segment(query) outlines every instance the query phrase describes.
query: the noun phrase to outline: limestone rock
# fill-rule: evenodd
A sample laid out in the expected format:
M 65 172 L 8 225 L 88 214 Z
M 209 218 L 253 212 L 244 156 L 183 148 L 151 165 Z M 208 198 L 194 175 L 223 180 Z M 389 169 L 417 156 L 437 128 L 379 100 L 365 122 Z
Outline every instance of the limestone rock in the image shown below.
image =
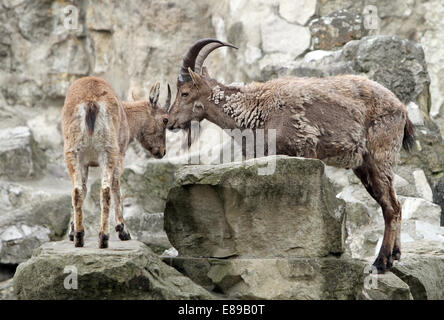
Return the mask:
M 309 53 L 306 58 L 300 59 L 275 71 L 278 75 L 315 76 L 323 76 L 336 75 L 344 73 L 359 74 L 364 74 L 393 91 L 401 101 L 407 103 L 411 101 L 417 101 L 421 109 L 427 112 L 428 86 L 430 82 L 422 48 L 419 44 L 393 36 L 384 36 L 368 36 L 361 39 L 348 42 L 341 50 L 330 52 L 315 56 L 315 51 Z
M 163 160 L 161 161 L 149 161 L 142 167 L 138 167 L 133 164 L 127 167 L 122 174 L 122 193 L 126 199 L 131 199 L 141 205 L 146 212 L 153 213 L 163 212 L 164 210 L 169 188 L 173 183 L 175 170 L 179 167 L 168 161 Z
M 330 299 L 349 299 L 355 295 L 358 289 L 357 285 L 363 274 L 357 270 L 363 267 L 356 263 L 330 258 L 322 259 L 244 259 L 220 260 L 209 269 L 208 276 L 215 284 L 218 289 L 234 298 L 249 299 Z
M 35 177 L 37 174 L 39 169 L 39 161 L 44 160 L 42 159 L 35 161 L 35 153 L 37 150 L 30 131 L 28 127 L 14 127 L 0 130 L 0 177 L 12 179 L 28 178 Z
M 14 290 L 18 299 L 153 299 L 212 299 L 212 295 L 172 268 L 165 264 L 146 246 L 140 242 L 133 240 L 128 241 L 110 242 L 109 249 L 99 249 L 88 244 L 83 248 L 76 248 L 68 241 L 46 243 L 35 251 L 32 258 L 18 266 L 14 279 Z M 74 285 L 74 280 L 65 280 L 69 275 L 74 276 L 74 271 L 77 275 L 77 288 L 65 289 L 65 284 Z
M 331 13 L 327 16 L 320 17 L 312 20 L 309 25 L 312 37 L 313 45 L 313 49 L 318 50 L 329 50 L 341 47 L 346 43 L 352 40 L 357 40 L 367 35 L 367 31 L 363 25 L 361 15 L 351 13 L 347 10 L 343 9 Z
M 13 281 L 14 280 L 10 279 L 9 280 L 1 282 L 0 283 L 0 300 L 16 300 L 16 297 L 14 293 L 13 285 Z
M 179 257 L 164 257 L 164 261 L 182 272 L 194 281 L 210 290 L 217 290 L 232 299 L 293 299 L 302 300 L 325 299 L 352 300 L 356 299 L 375 300 L 383 299 L 392 300 L 411 300 L 412 296 L 408 285 L 392 273 L 388 272 L 383 275 L 372 273 L 369 263 L 358 259 L 328 257 L 320 258 L 281 258 L 255 259 L 237 258 L 223 259 Z
M 280 0 L 279 3 L 279 14 L 285 19 L 289 22 L 294 23 L 301 25 L 305 25 L 311 17 L 315 14 L 316 10 L 317 2 L 316 0 L 301 0 L 297 1 L 289 0 Z
M 365 285 L 362 291 L 358 296 L 358 299 L 367 300 L 413 300 L 413 298 L 409 286 L 394 274 L 391 272 L 386 272 L 385 274 L 381 274 L 375 275 L 372 274 L 368 275 L 369 279 L 367 279 L 368 282 L 367 289 Z
M 170 248 L 171 245 L 165 232 L 164 231 L 164 216 L 163 212 L 155 213 L 149 213 L 143 212 L 140 207 L 132 207 L 132 211 L 127 208 L 124 216 L 126 225 L 130 230 L 132 238 L 140 241 L 149 246 L 155 253 L 161 253 L 165 250 Z
M 63 145 L 63 140 L 60 127 L 60 108 L 47 108 L 44 110 L 39 110 L 39 114 L 38 114 L 27 121 L 27 125 L 31 132 L 33 138 L 40 147 L 45 149 L 52 148 L 56 148 L 62 151 Z
M 291 24 L 275 16 L 272 15 L 263 21 L 261 26 L 262 42 L 263 50 L 268 53 L 277 52 L 284 52 L 289 54 L 294 58 L 302 53 L 309 48 L 311 38 L 310 33 L 307 28 Z
M 165 211 L 165 229 L 171 242 L 181 255 L 192 257 L 226 257 L 236 255 L 243 257 L 315 257 L 342 253 L 344 241 L 344 209 L 343 202 L 336 198 L 330 183 L 324 174 L 324 164 L 319 160 L 296 158 L 284 156 L 271 156 L 242 162 L 211 166 L 188 166 L 178 171 L 176 181 L 169 193 Z M 267 175 L 258 174 L 258 170 L 264 174 L 264 168 L 274 169 Z
M 304 258 L 231 258 L 225 259 L 186 257 L 163 257 L 164 261 L 209 290 L 221 292 L 231 299 L 332 299 L 391 300 L 442 299 L 444 285 L 439 276 L 442 272 L 444 254 L 442 242 L 424 241 L 416 241 L 403 245 L 403 256 L 401 262 L 396 262 L 391 272 L 383 274 L 378 274 L 368 261 L 341 256 L 340 258 L 330 257 Z
M 367 259 L 370 263 L 374 259 L 382 242 L 384 227 L 384 222 L 381 208 L 377 203 L 368 193 L 352 171 L 326 166 L 326 174 L 335 187 L 338 197 L 345 202 L 347 236 L 346 241 L 346 253 L 354 258 Z M 440 227 L 441 207 L 423 198 L 421 188 L 415 185 L 415 177 L 424 175 L 421 170 L 410 167 L 397 168 L 399 175 L 395 176 L 395 189 L 403 209 L 401 243 L 423 240 L 432 241 L 444 241 L 444 228 Z M 426 189 L 426 182 L 419 184 Z
M 70 195 L 54 192 L 36 191 L 31 188 L 15 184 L 2 183 L 0 186 L 0 193 L 1 199 L 0 206 L 1 210 L 0 217 L 0 263 L 5 264 L 17 264 L 24 261 L 30 257 L 33 250 L 48 241 L 60 239 L 66 232 L 70 215 L 71 199 Z
M 444 247 L 443 242 L 435 242 L 417 241 L 404 245 L 403 250 L 403 257 L 399 263 L 395 265 L 393 272 L 401 279 L 409 285 L 412 295 L 415 300 L 440 300 L 444 299 L 444 281 L 442 277 L 444 270 Z

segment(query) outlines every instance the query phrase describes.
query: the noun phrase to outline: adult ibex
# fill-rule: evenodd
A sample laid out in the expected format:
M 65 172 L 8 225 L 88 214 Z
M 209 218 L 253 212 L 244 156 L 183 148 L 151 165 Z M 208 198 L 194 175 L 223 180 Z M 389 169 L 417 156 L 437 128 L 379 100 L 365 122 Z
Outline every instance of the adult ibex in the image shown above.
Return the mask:
M 87 192 L 88 167 L 101 166 L 101 226 L 99 236 L 99 248 L 108 248 L 109 230 L 109 213 L 112 195 L 115 209 L 116 230 L 121 240 L 131 240 L 130 234 L 124 226 L 123 209 L 120 193 L 120 179 L 124 156 L 130 142 L 136 139 L 157 158 L 162 158 L 165 154 L 165 133 L 168 120 L 166 110 L 170 103 L 170 89 L 165 108 L 158 106 L 159 88 L 158 82 L 151 90 L 149 101 L 122 102 L 111 87 L 102 79 L 94 77 L 86 77 L 75 81 L 68 90 L 62 112 L 62 126 L 64 138 L 64 153 L 66 165 L 73 184 L 72 203 L 74 212 L 70 225 L 70 240 L 75 241 L 75 247 L 82 247 L 84 243 L 84 234 L 82 204 Z
M 200 121 L 205 118 L 225 129 L 276 129 L 276 153 L 285 155 L 319 159 L 332 166 L 352 169 L 370 194 L 381 205 L 385 222 L 385 228 L 382 246 L 374 264 L 380 273 L 392 266 L 393 259 L 399 260 L 401 255 L 400 241 L 401 217 L 401 206 L 397 199 L 393 185 L 393 171 L 401 146 L 408 150 L 414 142 L 414 126 L 408 118 L 406 108 L 392 92 L 381 85 L 362 76 L 345 75 L 322 78 L 305 78 L 289 77 L 271 80 L 264 83 L 255 82 L 242 86 L 226 86 L 211 78 L 202 64 L 209 53 L 221 46 L 235 47 L 230 44 L 214 39 L 202 39 L 193 44 L 183 58 L 177 82 L 177 95 L 169 113 L 169 129 L 188 128 L 192 120 Z

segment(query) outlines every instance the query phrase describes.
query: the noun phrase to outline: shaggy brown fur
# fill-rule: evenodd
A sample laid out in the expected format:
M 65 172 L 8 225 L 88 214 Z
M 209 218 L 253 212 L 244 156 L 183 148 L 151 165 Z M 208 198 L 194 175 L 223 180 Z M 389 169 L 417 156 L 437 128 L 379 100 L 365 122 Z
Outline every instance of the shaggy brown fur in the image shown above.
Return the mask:
M 165 153 L 165 131 L 168 120 L 166 110 L 159 107 L 157 102 L 159 94 L 159 84 L 152 88 L 149 101 L 122 102 L 111 87 L 102 79 L 94 77 L 85 77 L 74 82 L 68 90 L 62 112 L 62 126 L 64 138 L 64 152 L 66 165 L 73 184 L 72 198 L 74 211 L 71 224 L 70 240 L 75 240 L 75 247 L 81 247 L 84 243 L 83 238 L 84 234 L 82 206 L 87 192 L 86 184 L 88 176 L 88 167 L 93 166 L 100 166 L 102 172 L 101 207 L 102 211 L 99 238 L 99 247 L 104 248 L 108 247 L 109 231 L 109 214 L 112 197 L 115 209 L 116 230 L 121 240 L 130 240 L 130 235 L 124 226 L 120 189 L 120 179 L 124 156 L 130 142 L 135 138 L 157 158 L 162 158 Z
M 400 233 L 401 207 L 397 199 L 393 185 L 393 169 L 402 143 L 407 150 L 413 143 L 413 125 L 408 118 L 406 109 L 393 93 L 381 85 L 362 76 L 346 75 L 323 78 L 302 78 L 290 77 L 272 80 L 264 83 L 255 82 L 244 86 L 226 86 L 209 77 L 204 67 L 203 74 L 198 74 L 189 69 L 192 81 L 178 81 L 177 94 L 176 99 L 170 111 L 170 129 L 179 128 L 187 128 L 192 120 L 200 121 L 205 118 L 223 128 L 232 129 L 237 128 L 276 129 L 276 154 L 322 159 L 327 164 L 338 167 L 352 169 L 362 182 L 369 193 L 382 207 L 385 223 L 383 244 L 374 265 L 382 272 L 391 267 L 393 259 L 400 259 Z

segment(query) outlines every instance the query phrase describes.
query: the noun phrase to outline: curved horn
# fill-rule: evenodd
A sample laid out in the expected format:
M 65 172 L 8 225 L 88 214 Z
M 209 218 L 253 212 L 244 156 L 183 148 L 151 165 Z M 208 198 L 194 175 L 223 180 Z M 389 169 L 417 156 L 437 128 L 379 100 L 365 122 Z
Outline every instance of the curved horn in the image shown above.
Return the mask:
M 167 86 L 168 88 L 168 92 L 167 97 L 164 108 L 169 112 L 171 100 L 171 91 L 169 83 Z
M 232 45 L 228 43 L 223 42 L 219 40 L 210 38 L 204 38 L 206 39 L 201 39 L 197 41 L 189 48 L 187 52 L 183 57 L 182 63 L 179 72 L 178 82 L 184 82 L 191 81 L 191 77 L 188 72 L 188 68 L 190 68 L 194 71 L 196 59 L 202 49 L 207 45 L 211 43 L 217 43 L 221 46 L 228 46 L 236 48 Z M 210 51 L 201 59 L 202 63 L 205 58 L 211 51 L 215 49 L 214 48 Z
M 195 62 L 195 66 L 193 71 L 199 74 L 201 73 L 201 70 L 204 62 L 207 56 L 213 51 L 218 48 L 223 46 L 227 46 L 235 49 L 239 49 L 237 47 L 229 43 L 223 42 L 221 43 L 213 43 L 209 44 L 202 49 L 199 53 L 197 57 Z

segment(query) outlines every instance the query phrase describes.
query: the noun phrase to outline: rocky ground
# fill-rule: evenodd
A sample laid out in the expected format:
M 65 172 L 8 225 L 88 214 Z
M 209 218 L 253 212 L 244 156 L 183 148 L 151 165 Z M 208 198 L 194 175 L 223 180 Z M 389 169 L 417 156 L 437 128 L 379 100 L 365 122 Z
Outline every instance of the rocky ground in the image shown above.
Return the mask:
M 50 1 L 5 0 L 0 3 L 0 298 L 14 298 L 11 279 L 17 266 L 31 258 L 33 250 L 42 246 L 31 260 L 50 252 L 46 243 L 65 239 L 71 210 L 71 183 L 64 168 L 59 115 L 67 88 L 74 79 L 92 74 L 104 77 L 124 100 L 133 92 L 142 97 L 156 80 L 161 82 L 161 95 L 165 96 L 166 81 L 174 86 L 181 57 L 189 44 L 201 37 L 215 37 L 235 43 L 239 50 L 218 49 L 207 61 L 210 74 L 223 82 L 262 80 L 284 75 L 324 76 L 348 73 L 364 75 L 390 88 L 406 105 L 411 119 L 417 127 L 417 144 L 412 154 L 402 152 L 395 182 L 404 213 L 402 238 L 408 255 L 395 271 L 379 282 L 384 289 L 364 293 L 351 290 L 364 278 L 363 268 L 375 255 L 382 239 L 383 221 L 380 209 L 351 172 L 310 162 L 285 164 L 289 175 L 304 181 L 318 181 L 310 187 L 312 198 L 320 206 L 300 206 L 298 218 L 305 217 L 308 222 L 303 224 L 290 211 L 290 204 L 299 199 L 298 189 L 278 188 L 280 175 L 269 179 L 270 196 L 275 192 L 285 194 L 285 206 L 277 207 L 260 198 L 242 202 L 239 198 L 248 188 L 232 187 L 232 194 L 220 192 L 217 179 L 209 184 L 188 180 L 197 176 L 214 176 L 213 169 L 174 173 L 183 166 L 174 154 L 180 150 L 180 134 L 168 133 L 169 160 L 154 160 L 136 143 L 132 145 L 126 158 L 122 186 L 125 202 L 124 215 L 137 247 L 139 257 L 151 257 L 175 246 L 180 257 L 163 259 L 200 285 L 232 297 L 295 298 L 442 298 L 433 287 L 442 288 L 439 277 L 444 231 L 442 214 L 444 206 L 444 91 L 439 80 L 442 75 L 442 29 L 444 6 L 439 0 L 382 1 L 262 0 L 247 5 L 245 1 L 132 1 L 126 6 L 117 1 Z M 97 172 L 92 169 L 85 208 L 87 246 L 96 245 L 99 217 Z M 201 208 L 188 216 L 195 224 L 189 225 L 182 212 L 172 210 L 171 204 L 183 196 L 183 186 L 177 181 L 193 184 L 198 191 L 181 199 L 192 203 L 201 193 L 209 196 L 201 203 L 212 208 L 211 212 L 217 223 L 208 221 Z M 200 162 L 207 165 L 218 161 L 222 132 L 206 121 L 201 125 Z M 63 7 L 70 3 L 78 9 L 78 28 L 65 29 Z M 348 271 L 336 279 L 350 278 L 336 289 L 330 274 L 342 269 Z M 368 22 L 368 5 L 375 5 L 379 16 L 375 26 Z M 322 175 L 322 179 L 298 171 L 300 166 L 308 166 Z M 293 287 L 301 281 L 319 289 L 296 292 Z M 269 278 L 276 284 L 288 284 L 283 291 L 271 293 Z M 72 252 L 63 243 L 58 259 L 64 260 Z M 222 170 L 250 174 L 234 163 Z M 225 217 L 223 196 L 236 211 Z M 334 215 L 327 215 L 331 204 L 342 208 Z M 231 186 L 239 186 L 236 176 L 230 173 Z M 318 224 L 331 226 L 333 230 L 312 228 Z M 250 260 L 252 254 L 272 260 Z M 233 213 L 243 211 L 246 215 L 243 221 Z M 143 275 L 147 269 L 139 264 L 136 269 Z M 279 207 L 283 215 L 270 217 Z M 235 255 L 238 259 L 213 260 Z M 312 238 L 299 238 L 306 233 L 313 234 Z M 250 290 L 252 281 L 261 284 Z M 253 207 L 260 214 L 255 221 Z M 247 278 L 245 270 L 253 272 Z M 22 283 L 24 289 L 32 284 Z

